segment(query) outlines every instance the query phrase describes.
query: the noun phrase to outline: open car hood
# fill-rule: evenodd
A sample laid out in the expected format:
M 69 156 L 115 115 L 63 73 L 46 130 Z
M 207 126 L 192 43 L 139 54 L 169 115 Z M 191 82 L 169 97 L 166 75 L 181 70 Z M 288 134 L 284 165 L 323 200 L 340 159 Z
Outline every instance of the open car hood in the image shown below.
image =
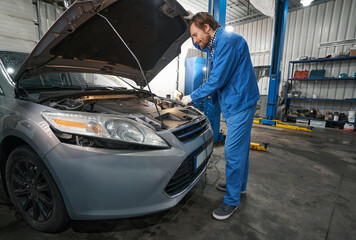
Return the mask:
M 148 83 L 172 60 L 180 53 L 180 47 L 190 36 L 188 23 L 183 17 L 189 15 L 182 6 L 174 0 L 93 0 L 91 1 L 78 1 L 73 4 L 62 14 L 41 39 L 20 69 L 14 79 L 16 83 L 29 77 L 45 73 L 76 72 L 97 73 L 115 75 L 125 77 L 133 80 L 140 86 L 146 85 L 139 68 L 138 64 L 107 21 L 96 13 L 105 16 L 139 60 Z

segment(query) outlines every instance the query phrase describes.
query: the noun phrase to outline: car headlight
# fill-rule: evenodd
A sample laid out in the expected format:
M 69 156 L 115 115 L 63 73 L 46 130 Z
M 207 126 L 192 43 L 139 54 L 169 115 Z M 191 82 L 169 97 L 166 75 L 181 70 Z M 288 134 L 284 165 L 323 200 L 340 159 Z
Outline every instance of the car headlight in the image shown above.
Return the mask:
M 67 111 L 63 111 L 59 113 L 49 112 L 45 111 L 41 113 L 43 117 L 50 125 L 50 126 L 61 133 L 98 138 L 102 140 L 111 140 L 134 144 L 159 147 L 169 147 L 167 143 L 151 129 L 139 123 L 119 116 L 107 114 L 97 114 Z

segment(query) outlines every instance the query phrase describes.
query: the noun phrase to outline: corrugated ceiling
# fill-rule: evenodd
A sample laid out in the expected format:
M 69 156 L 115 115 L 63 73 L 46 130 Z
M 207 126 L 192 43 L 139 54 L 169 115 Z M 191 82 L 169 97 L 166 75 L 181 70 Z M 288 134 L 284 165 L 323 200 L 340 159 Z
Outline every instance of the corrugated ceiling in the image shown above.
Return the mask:
M 249 0 L 227 0 L 226 25 L 238 25 L 252 21 L 258 20 L 265 17 L 262 13 L 257 10 L 250 2 Z M 195 13 L 203 11 L 208 11 L 209 0 L 177 0 L 183 7 Z M 300 0 L 289 0 L 289 9 L 293 9 L 296 8 L 301 7 Z M 55 2 L 61 6 L 65 5 L 64 4 L 64 0 L 41 0 L 39 1 L 51 2 L 51 3 Z M 327 2 L 333 0 L 314 0 L 313 5 Z M 66 0 L 70 3 L 76 0 Z
M 259 19 L 265 17 L 262 13 L 261 13 L 247 0 L 227 0 L 226 24 L 227 25 L 235 25 L 245 23 L 250 21 Z M 204 11 L 208 11 L 209 0 L 177 0 L 180 4 L 188 10 L 192 11 L 194 13 Z M 289 0 L 289 10 L 297 7 L 301 7 L 300 0 Z M 314 0 L 313 4 L 317 4 L 325 2 L 331 0 Z

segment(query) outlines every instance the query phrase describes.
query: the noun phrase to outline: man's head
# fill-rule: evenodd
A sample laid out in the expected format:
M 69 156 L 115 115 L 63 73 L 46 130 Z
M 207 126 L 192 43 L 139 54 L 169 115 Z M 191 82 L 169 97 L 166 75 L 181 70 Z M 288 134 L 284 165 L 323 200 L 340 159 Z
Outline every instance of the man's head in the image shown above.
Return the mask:
M 213 18 L 213 16 L 206 12 L 199 12 L 193 16 L 190 22 L 190 30 L 191 36 L 193 39 L 194 44 L 198 44 L 199 45 L 201 49 L 205 49 L 209 43 L 215 31 L 218 27 L 220 27 L 219 23 Z

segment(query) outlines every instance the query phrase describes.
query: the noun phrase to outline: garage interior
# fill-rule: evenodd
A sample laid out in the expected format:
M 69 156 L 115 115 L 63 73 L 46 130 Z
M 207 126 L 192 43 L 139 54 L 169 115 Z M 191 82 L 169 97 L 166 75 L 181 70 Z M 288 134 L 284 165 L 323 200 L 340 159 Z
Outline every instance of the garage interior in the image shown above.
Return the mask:
M 72 221 L 70 228 L 63 232 L 52 234 L 42 233 L 29 227 L 16 210 L 0 186 L 0 239 L 326 239 L 356 239 L 356 142 L 355 123 L 356 101 L 356 21 L 356 0 L 314 0 L 306 7 L 298 0 L 253 1 L 249 0 L 177 0 L 185 9 L 196 13 L 214 8 L 215 17 L 225 29 L 241 35 L 248 43 L 261 97 L 258 103 L 251 135 L 249 177 L 246 194 L 241 198 L 241 206 L 232 217 L 224 221 L 216 221 L 210 214 L 220 203 L 225 194 L 216 189 L 217 182 L 225 182 L 224 134 L 227 130 L 225 121 L 216 106 L 204 112 L 204 106 L 196 105 L 208 116 L 214 131 L 214 150 L 208 166 L 201 179 L 176 206 L 168 210 L 144 216 L 124 219 L 80 221 Z M 0 0 L 0 50 L 30 52 L 40 38 L 71 2 L 60 0 Z M 191 93 L 196 82 L 202 84 L 205 71 L 199 64 L 206 56 L 194 48 L 189 38 L 183 45 L 179 56 L 163 69 L 150 84 L 152 92 L 159 96 L 173 98 L 176 89 L 185 95 Z M 259 11 L 257 3 L 270 3 L 273 8 Z M 288 13 L 278 19 L 287 1 Z M 185 66 L 192 63 L 195 68 L 190 70 Z M 278 80 L 270 81 L 271 75 Z M 273 71 L 274 63 L 278 72 Z

